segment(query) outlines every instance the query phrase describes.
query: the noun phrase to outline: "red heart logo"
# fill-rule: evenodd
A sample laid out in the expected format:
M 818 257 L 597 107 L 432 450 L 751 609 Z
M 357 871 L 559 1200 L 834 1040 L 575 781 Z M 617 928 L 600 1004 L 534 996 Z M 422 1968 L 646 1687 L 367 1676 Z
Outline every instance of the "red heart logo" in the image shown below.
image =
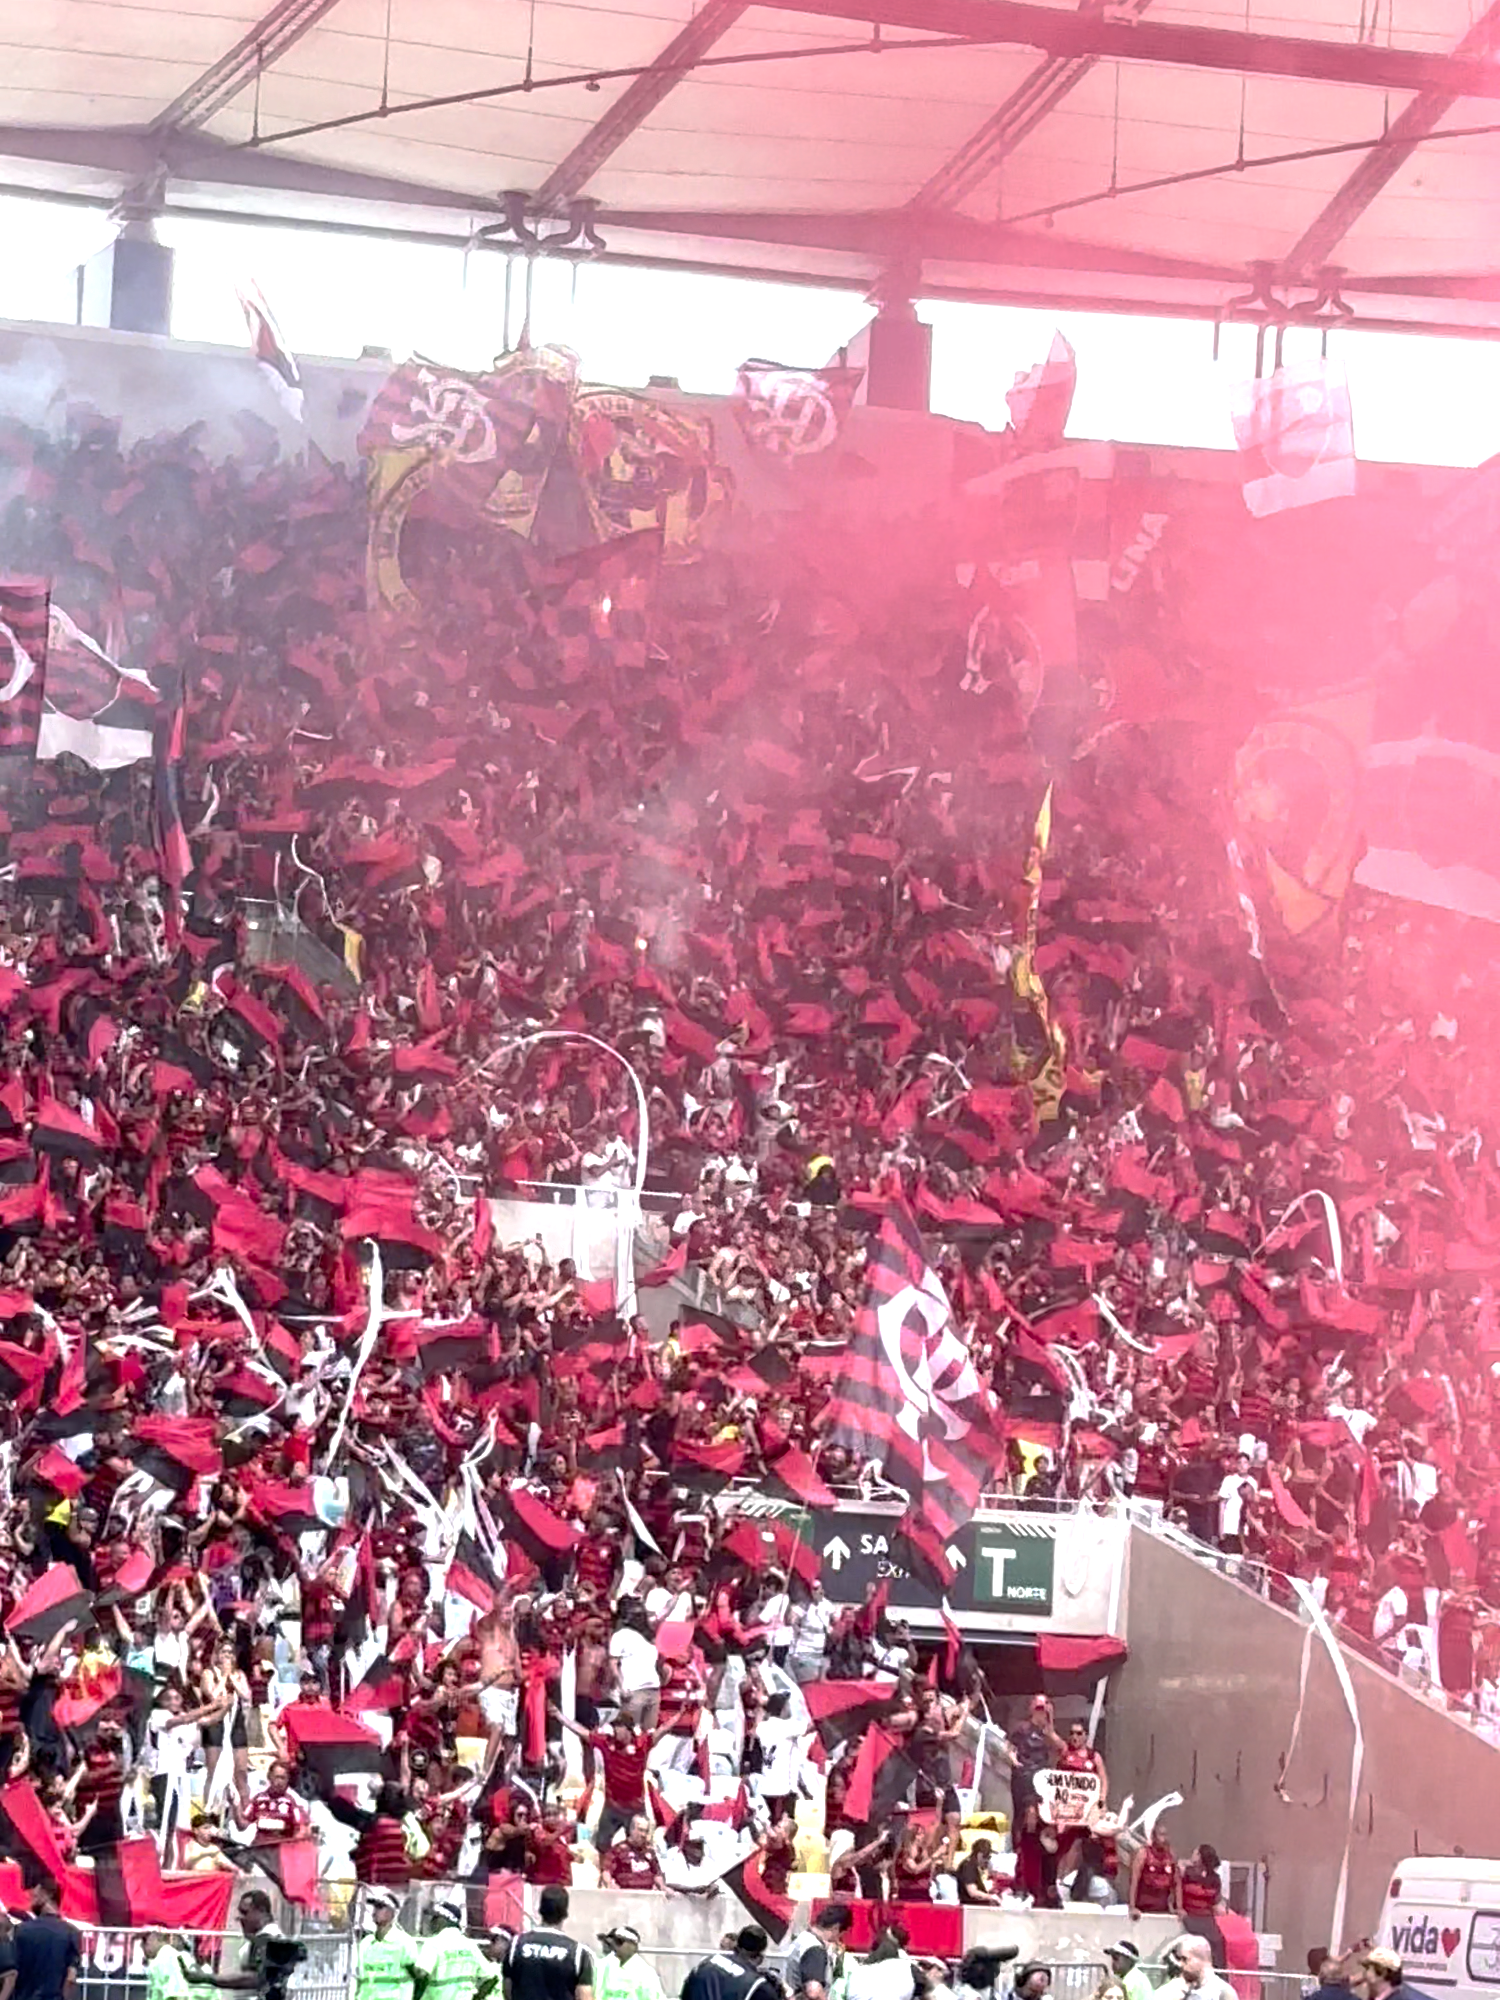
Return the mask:
M 1452 1956 L 1460 1943 L 1461 1933 L 1459 1929 L 1451 1928 L 1441 1931 L 1441 1943 L 1445 1958 Z

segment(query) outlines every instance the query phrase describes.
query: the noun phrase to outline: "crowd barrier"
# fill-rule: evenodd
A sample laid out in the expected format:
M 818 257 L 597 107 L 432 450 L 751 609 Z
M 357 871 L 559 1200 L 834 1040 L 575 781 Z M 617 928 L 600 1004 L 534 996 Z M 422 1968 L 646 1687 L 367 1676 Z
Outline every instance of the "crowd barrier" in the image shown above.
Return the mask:
M 77 1985 L 77 2000 L 147 2000 L 148 1972 L 144 1944 L 149 1932 L 143 1929 L 83 1931 L 82 1956 Z M 300 1932 L 296 1941 L 304 1956 L 291 1975 L 288 2000 L 353 2000 L 356 1940 L 349 1927 L 323 1932 Z M 200 1961 L 220 1972 L 237 1968 L 236 1951 L 244 1942 L 241 1931 L 193 1933 L 189 1941 Z

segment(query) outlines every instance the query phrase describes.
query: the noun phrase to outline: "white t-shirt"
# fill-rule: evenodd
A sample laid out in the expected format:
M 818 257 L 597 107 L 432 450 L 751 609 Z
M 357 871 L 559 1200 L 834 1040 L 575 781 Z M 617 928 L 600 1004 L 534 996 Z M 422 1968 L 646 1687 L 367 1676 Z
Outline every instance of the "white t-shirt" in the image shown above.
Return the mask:
M 796 1614 L 793 1628 L 792 1655 L 804 1660 L 820 1659 L 826 1652 L 827 1640 L 838 1615 L 834 1607 L 823 1598 L 808 1601 Z
M 162 1630 L 155 1635 L 153 1653 L 158 1676 L 164 1679 L 174 1674 L 185 1678 L 191 1655 L 191 1639 L 185 1630 Z
M 764 1758 L 761 1780 L 762 1795 L 769 1798 L 783 1797 L 797 1790 L 797 1759 L 795 1753 L 803 1731 L 790 1718 L 768 1717 L 760 1722 L 756 1733 Z
M 1248 1475 L 1238 1472 L 1232 1472 L 1224 1476 L 1219 1489 L 1220 1521 L 1220 1537 L 1238 1536 L 1241 1532 L 1245 1508 L 1245 1487 L 1249 1484 Z
M 198 1725 L 184 1722 L 164 1707 L 152 1711 L 148 1720 L 148 1730 L 155 1774 L 169 1780 L 186 1775 L 199 1740 Z
M 658 1669 L 658 1655 L 654 1644 L 633 1629 L 626 1627 L 614 1632 L 609 1643 L 609 1657 L 615 1665 L 622 1694 L 628 1695 L 657 1690 L 661 1684 Z
M 790 1597 L 785 1591 L 776 1591 L 766 1598 L 758 1609 L 757 1622 L 770 1628 L 770 1643 L 773 1647 L 790 1646 L 792 1634 L 789 1622 L 790 1610 Z
M 912 2000 L 915 1984 L 910 1959 L 903 1953 L 894 1958 L 871 1964 L 856 1960 L 846 1966 L 848 2000 Z

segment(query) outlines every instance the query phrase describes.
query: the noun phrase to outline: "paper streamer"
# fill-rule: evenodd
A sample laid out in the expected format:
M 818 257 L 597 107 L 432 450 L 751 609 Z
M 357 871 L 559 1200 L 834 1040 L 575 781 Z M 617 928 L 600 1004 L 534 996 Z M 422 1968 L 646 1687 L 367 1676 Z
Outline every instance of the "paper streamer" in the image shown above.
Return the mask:
M 1291 1218 L 1309 1201 L 1315 1198 L 1323 1203 L 1335 1276 L 1341 1286 L 1344 1280 L 1343 1237 L 1337 1208 L 1331 1196 L 1323 1189 L 1310 1189 L 1293 1201 L 1283 1213 L 1267 1237 L 1263 1248 L 1269 1247 Z
M 383 1297 L 383 1266 L 378 1241 L 367 1238 L 370 1260 L 367 1276 L 368 1310 L 367 1322 L 350 1376 L 348 1386 L 335 1431 L 325 1459 L 325 1469 L 331 1470 L 336 1463 L 342 1445 L 359 1379 L 372 1355 L 382 1326 L 388 1319 L 419 1316 L 414 1313 L 387 1310 Z
M 1127 1330 L 1103 1295 L 1096 1293 L 1091 1295 L 1103 1316 L 1116 1335 L 1135 1351 L 1152 1356 L 1156 1351 L 1154 1346 L 1138 1339 Z
M 1345 1923 L 1354 1823 L 1364 1756 L 1364 1735 L 1358 1701 L 1341 1646 L 1320 1604 L 1305 1580 L 1292 1575 L 1286 1579 L 1294 1589 L 1310 1622 L 1305 1635 L 1299 1678 L 1298 1702 L 1277 1793 L 1288 1804 L 1294 1803 L 1284 1786 L 1299 1739 L 1305 1708 L 1314 1636 L 1324 1645 L 1340 1688 L 1353 1729 L 1348 1811 L 1339 1873 L 1328 1933 L 1334 1953 L 1340 1952 Z

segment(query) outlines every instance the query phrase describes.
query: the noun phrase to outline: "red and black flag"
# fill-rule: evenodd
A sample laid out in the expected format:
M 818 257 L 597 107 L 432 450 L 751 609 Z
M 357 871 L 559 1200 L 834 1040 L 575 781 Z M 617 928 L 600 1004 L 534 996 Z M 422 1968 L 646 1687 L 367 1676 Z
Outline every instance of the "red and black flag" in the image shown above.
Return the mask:
M 447 1578 L 447 1589 L 486 1613 L 492 1611 L 496 1599 L 503 1587 L 503 1581 L 491 1560 L 475 1536 L 465 1531 L 460 1535 L 451 1560 Z
M 810 1718 L 825 1748 L 831 1752 L 842 1742 L 859 1737 L 868 1724 L 891 1711 L 898 1693 L 895 1680 L 826 1680 L 807 1683 L 803 1690 Z
M 808 1585 L 817 1579 L 822 1561 L 815 1549 L 805 1542 L 784 1522 L 773 1519 L 746 1519 L 734 1523 L 720 1546 L 759 1573 L 774 1567 Z
M 236 984 L 221 1020 L 236 1042 L 247 1054 L 266 1057 L 279 1062 L 281 1055 L 282 1023 L 274 1012 L 245 987 Z
M 384 1269 L 422 1270 L 443 1256 L 443 1239 L 418 1221 L 412 1208 L 409 1190 L 405 1209 L 390 1201 L 354 1207 L 343 1219 L 340 1229 L 344 1240 L 372 1239 L 379 1244 Z
M 85 1588 L 76 1570 L 66 1563 L 54 1563 L 22 1596 L 5 1620 L 6 1629 L 15 1639 L 44 1644 L 70 1623 L 80 1630 L 92 1629 L 96 1623 L 91 1592 Z
M 298 966 L 288 963 L 261 967 L 262 974 L 279 984 L 278 1004 L 287 1024 L 300 1041 L 316 1043 L 326 1041 L 328 1033 L 328 1024 L 322 1001 L 312 983 Z
M 0 1788 L 0 1826 L 6 1836 L 3 1843 L 6 1854 L 19 1859 L 28 1880 L 49 1879 L 62 1883 L 68 1872 L 67 1861 L 60 1844 L 56 1827 L 37 1795 L 31 1779 L 11 1781 Z
M 28 757 L 35 755 L 41 723 L 49 625 L 50 593 L 48 584 L 34 580 L 17 580 L 0 583 L 0 753 L 13 753 Z
M 844 1805 L 845 1818 L 853 1825 L 887 1826 L 894 1814 L 910 1801 L 920 1775 L 919 1768 L 903 1746 L 902 1740 L 880 1725 L 872 1724 L 863 1738 L 849 1782 Z
M 85 1165 L 97 1165 L 114 1147 L 103 1130 L 54 1098 L 49 1097 L 39 1105 L 32 1130 L 34 1149 L 60 1159 L 74 1159 Z
M 944 1544 L 972 1517 L 989 1474 L 1004 1456 L 1004 1440 L 998 1420 L 956 1325 L 942 1284 L 927 1258 L 919 1228 L 904 1202 L 886 1204 L 867 1268 L 867 1292 L 831 1400 L 828 1440 L 882 1465 L 887 1480 L 908 1490 L 912 1515 Z
M 18 1410 L 24 1411 L 33 1407 L 40 1397 L 50 1366 L 48 1357 L 10 1342 L 0 1342 L 0 1394 Z
M 771 1942 L 778 1945 L 784 1941 L 790 1929 L 797 1905 L 792 1899 L 773 1890 L 765 1880 L 763 1870 L 764 1854 L 757 1848 L 731 1868 L 721 1879 L 749 1914 L 765 1931 Z
M 627 1357 L 629 1337 L 628 1329 L 618 1319 L 588 1316 L 571 1318 L 554 1325 L 552 1336 L 552 1372 L 558 1379 L 576 1379 L 592 1376 L 603 1382 Z
M 311 1838 L 298 1838 L 282 1841 L 267 1841 L 245 1846 L 225 1843 L 225 1851 L 239 1869 L 258 1871 L 273 1883 L 286 1901 L 306 1907 L 318 1907 L 322 1901 L 320 1882 L 320 1850 L 318 1840 Z
M 470 1376 L 478 1369 L 497 1360 L 492 1323 L 476 1315 L 458 1323 L 418 1324 L 415 1335 L 418 1362 L 426 1378 L 456 1373 Z
M 31 1466 L 31 1476 L 69 1500 L 77 1499 L 88 1484 L 90 1475 L 82 1470 L 57 1444 L 51 1444 Z
M 76 996 L 66 1008 L 71 1036 L 82 1052 L 90 1069 L 98 1067 L 118 1039 L 119 1025 L 107 1003 L 96 995 L 84 992 Z
M 284 1387 L 260 1369 L 252 1366 L 240 1366 L 215 1379 L 215 1395 L 225 1414 L 237 1421 L 245 1421 L 265 1414 L 280 1403 L 285 1393 Z
M 168 1031 L 153 1036 L 157 1054 L 151 1070 L 151 1092 L 158 1100 L 176 1092 L 191 1096 L 201 1087 L 212 1084 L 218 1072 L 212 1060 L 193 1048 L 180 1037 Z
M 693 1489 L 708 1492 L 719 1492 L 734 1479 L 741 1476 L 752 1462 L 746 1446 L 734 1440 L 717 1444 L 678 1441 L 674 1449 L 672 1469 L 675 1478 Z
M 401 1707 L 407 1699 L 406 1683 L 400 1669 L 382 1652 L 366 1668 L 360 1679 L 345 1697 L 343 1706 L 349 1713 L 360 1714 L 370 1712 L 389 1713 Z
M 365 1725 L 326 1704 L 291 1702 L 280 1712 L 279 1721 L 291 1749 L 319 1780 L 322 1790 L 330 1790 L 338 1778 L 349 1775 L 384 1774 L 387 1763 L 377 1735 Z
M 138 1419 L 133 1428 L 132 1464 L 178 1494 L 186 1494 L 196 1478 L 216 1478 L 223 1469 L 222 1455 L 216 1440 L 216 1423 L 207 1417 L 147 1417 Z
M 251 1512 L 267 1526 L 284 1535 L 290 1536 L 324 1529 L 329 1525 L 316 1512 L 314 1487 L 310 1484 L 299 1485 L 284 1481 L 247 1474 L 245 1481 Z
M 583 1539 L 582 1531 L 556 1512 L 539 1496 L 517 1484 L 508 1489 L 503 1502 L 504 1529 L 507 1539 L 515 1542 L 532 1563 L 544 1572 L 549 1563 L 572 1554 Z
M 297 1335 L 273 1318 L 267 1323 L 262 1338 L 265 1361 L 285 1385 L 292 1383 L 300 1371 L 303 1358 L 302 1344 Z

